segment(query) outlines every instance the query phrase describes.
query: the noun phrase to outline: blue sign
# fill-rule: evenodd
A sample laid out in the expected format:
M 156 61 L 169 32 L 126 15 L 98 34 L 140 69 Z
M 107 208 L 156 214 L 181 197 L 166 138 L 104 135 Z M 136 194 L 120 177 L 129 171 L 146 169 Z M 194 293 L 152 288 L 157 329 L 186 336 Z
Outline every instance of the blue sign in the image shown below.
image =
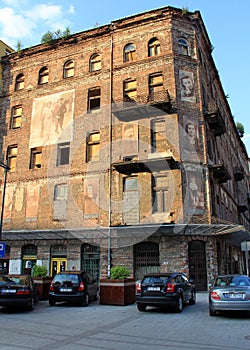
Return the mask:
M 5 254 L 6 247 L 6 243 L 4 242 L 0 242 L 0 258 L 4 258 Z

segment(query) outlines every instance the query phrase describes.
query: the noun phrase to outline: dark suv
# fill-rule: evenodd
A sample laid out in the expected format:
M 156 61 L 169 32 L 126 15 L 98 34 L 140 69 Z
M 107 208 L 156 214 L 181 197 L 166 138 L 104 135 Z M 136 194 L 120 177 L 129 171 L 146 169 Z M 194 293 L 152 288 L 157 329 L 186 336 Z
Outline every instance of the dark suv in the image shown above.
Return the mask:
M 50 286 L 49 297 L 49 305 L 54 306 L 57 302 L 61 302 L 63 301 L 73 303 L 77 303 L 83 306 L 88 306 L 90 300 L 98 299 L 98 284 L 96 280 L 89 273 L 82 271 L 67 271 L 65 272 L 61 272 L 57 274 L 52 281 Z
M 196 298 L 196 290 L 191 280 L 188 280 L 185 274 L 176 272 L 174 273 L 158 273 L 146 274 L 143 278 L 141 282 L 137 284 L 136 293 L 136 299 L 137 307 L 139 311 L 145 311 L 147 306 L 166 307 L 173 307 L 176 312 L 182 312 L 183 307 L 184 303 L 195 304 Z

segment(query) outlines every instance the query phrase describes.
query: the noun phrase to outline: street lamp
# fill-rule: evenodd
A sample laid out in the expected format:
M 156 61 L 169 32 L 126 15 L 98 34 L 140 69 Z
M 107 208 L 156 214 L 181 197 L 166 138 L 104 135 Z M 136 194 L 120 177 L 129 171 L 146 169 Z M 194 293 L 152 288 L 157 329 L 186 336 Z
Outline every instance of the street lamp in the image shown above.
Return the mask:
M 3 224 L 4 208 L 5 194 L 6 190 L 7 174 L 7 173 L 10 169 L 8 165 L 8 161 L 7 160 L 6 164 L 1 161 L 0 162 L 0 167 L 4 168 L 4 180 L 2 196 L 2 202 L 1 213 L 0 230 L 0 242 L 2 239 L 2 232 Z

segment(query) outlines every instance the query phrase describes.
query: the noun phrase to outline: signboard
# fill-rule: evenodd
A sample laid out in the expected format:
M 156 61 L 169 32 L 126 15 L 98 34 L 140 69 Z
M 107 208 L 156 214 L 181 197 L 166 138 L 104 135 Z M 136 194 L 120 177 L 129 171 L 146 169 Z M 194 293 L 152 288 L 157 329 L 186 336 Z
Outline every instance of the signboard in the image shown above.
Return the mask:
M 0 242 L 0 258 L 4 258 L 5 254 L 6 247 L 6 243 L 4 242 Z
M 243 241 L 245 242 L 241 242 L 241 251 L 249 251 L 250 249 L 250 241 Z

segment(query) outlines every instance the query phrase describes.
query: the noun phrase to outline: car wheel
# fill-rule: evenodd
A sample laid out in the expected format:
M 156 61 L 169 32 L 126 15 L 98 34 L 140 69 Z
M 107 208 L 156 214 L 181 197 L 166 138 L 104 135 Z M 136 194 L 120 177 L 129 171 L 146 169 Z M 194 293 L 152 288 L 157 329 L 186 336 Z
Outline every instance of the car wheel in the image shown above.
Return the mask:
M 55 306 L 55 304 L 56 304 L 54 300 L 49 300 L 49 305 L 51 306 Z
M 217 315 L 217 312 L 215 310 L 209 309 L 209 315 L 212 316 L 212 317 Z
M 30 311 L 33 311 L 34 307 L 34 298 L 32 297 L 30 301 L 29 301 L 27 305 L 27 309 Z
M 141 311 L 142 312 L 146 310 L 146 305 L 138 304 L 137 303 L 137 307 L 138 311 Z
M 183 300 L 182 296 L 179 296 L 178 299 L 175 309 L 176 312 L 181 313 L 183 309 Z
M 196 302 L 196 293 L 193 291 L 192 290 L 191 297 L 191 298 L 189 302 L 190 305 L 194 305 Z

